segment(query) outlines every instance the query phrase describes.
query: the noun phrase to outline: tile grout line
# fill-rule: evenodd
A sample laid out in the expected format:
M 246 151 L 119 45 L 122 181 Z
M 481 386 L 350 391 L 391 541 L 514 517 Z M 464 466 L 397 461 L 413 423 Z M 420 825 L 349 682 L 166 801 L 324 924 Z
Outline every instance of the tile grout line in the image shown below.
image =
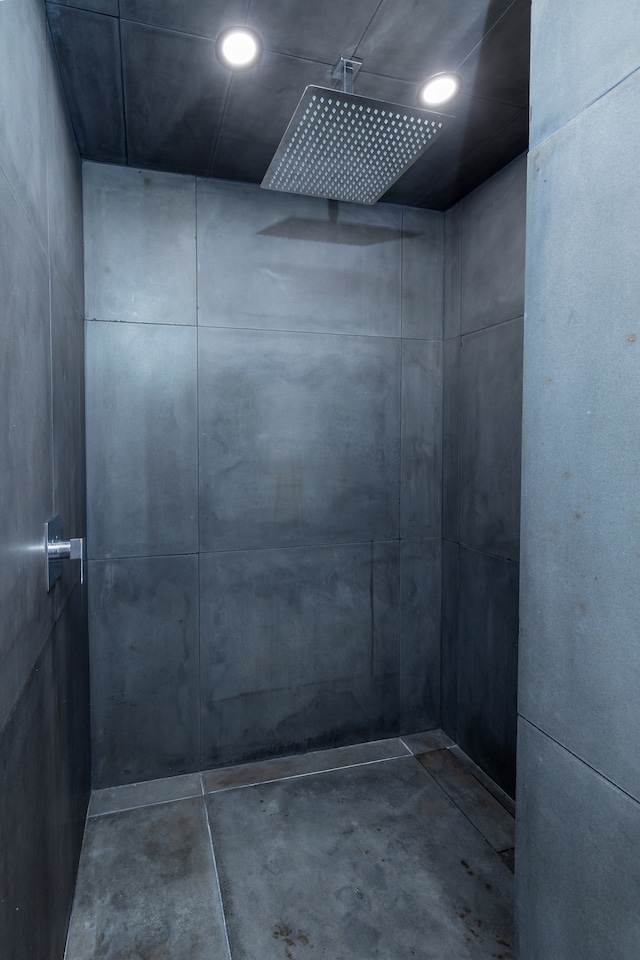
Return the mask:
M 458 802 L 453 794 L 449 792 L 433 773 L 421 764 L 420 765 L 424 771 L 459 812 L 464 816 L 467 821 L 498 857 L 501 851 L 497 850 L 474 821 Z M 511 847 L 503 849 L 512 849 Z M 476 781 L 482 786 L 479 781 Z
M 363 761 L 342 766 L 310 771 L 281 777 L 276 777 L 272 779 L 255 781 L 250 783 L 233 785 L 212 790 L 205 793 L 206 796 L 234 790 L 243 789 L 280 782 L 287 782 L 293 780 L 340 771 L 353 769 L 365 766 L 375 765 L 401 759 L 405 759 L 413 754 L 409 753 L 367 761 Z
M 409 748 L 401 741 L 407 750 L 407 753 L 334 767 L 300 773 L 242 784 L 238 784 L 207 791 L 204 784 L 204 771 L 199 774 L 200 793 L 192 793 L 187 796 L 175 797 L 148 802 L 123 806 L 88 815 L 87 819 L 93 819 L 104 816 L 110 816 L 122 812 L 167 804 L 229 791 L 239 789 L 298 779 L 305 777 L 391 761 L 391 760 L 404 759 L 413 755 Z M 235 769 L 231 767 L 218 769 Z
M 220 907 L 225 940 L 229 960 L 232 960 L 226 917 L 222 895 L 220 881 L 209 818 L 204 796 L 202 806 L 207 828 L 214 871 L 218 900 Z

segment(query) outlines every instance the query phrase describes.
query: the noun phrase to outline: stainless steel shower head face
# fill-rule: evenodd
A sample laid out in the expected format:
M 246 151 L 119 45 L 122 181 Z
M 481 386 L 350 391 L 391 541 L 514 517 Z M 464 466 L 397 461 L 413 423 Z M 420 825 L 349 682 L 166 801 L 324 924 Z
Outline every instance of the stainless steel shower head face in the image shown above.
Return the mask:
M 454 120 L 451 116 L 408 107 L 316 86 L 307 86 L 261 184 L 265 189 L 367 204 L 374 204 Z

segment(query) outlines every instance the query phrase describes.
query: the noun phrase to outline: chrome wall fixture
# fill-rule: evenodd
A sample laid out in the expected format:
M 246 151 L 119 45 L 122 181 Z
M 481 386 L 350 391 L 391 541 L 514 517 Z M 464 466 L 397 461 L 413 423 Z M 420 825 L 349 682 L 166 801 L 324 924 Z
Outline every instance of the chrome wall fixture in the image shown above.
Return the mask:
M 57 515 L 45 523 L 44 542 L 45 549 L 46 579 L 47 592 L 49 592 L 62 573 L 62 561 L 66 559 L 80 560 L 80 575 L 81 583 L 84 583 L 84 565 L 86 557 L 86 542 L 84 538 L 75 538 L 67 540 L 61 539 L 61 515 Z

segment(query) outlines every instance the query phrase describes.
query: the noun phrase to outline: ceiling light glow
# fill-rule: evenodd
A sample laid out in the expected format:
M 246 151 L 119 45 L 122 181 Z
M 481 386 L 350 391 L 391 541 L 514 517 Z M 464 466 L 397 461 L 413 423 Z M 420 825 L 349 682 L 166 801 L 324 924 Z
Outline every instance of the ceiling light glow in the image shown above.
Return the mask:
M 232 27 L 220 34 L 216 42 L 216 53 L 223 65 L 231 69 L 238 70 L 248 69 L 258 61 L 262 52 L 262 43 L 258 34 L 246 27 Z
M 460 92 L 462 85 L 461 79 L 457 74 L 449 73 L 441 73 L 435 75 L 427 80 L 420 88 L 418 92 L 418 102 L 423 105 L 431 106 L 440 105 L 453 99 Z

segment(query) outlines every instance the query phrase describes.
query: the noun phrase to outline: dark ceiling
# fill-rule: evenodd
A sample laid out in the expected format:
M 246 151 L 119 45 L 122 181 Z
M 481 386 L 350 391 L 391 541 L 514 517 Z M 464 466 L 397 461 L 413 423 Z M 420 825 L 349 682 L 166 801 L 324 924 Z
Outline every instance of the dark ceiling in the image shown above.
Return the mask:
M 354 93 L 413 106 L 419 82 L 438 71 L 455 70 L 463 77 L 463 93 L 442 111 L 456 115 L 456 121 L 385 194 L 384 201 L 442 210 L 451 205 L 527 148 L 530 0 L 63 0 L 46 6 L 80 152 L 85 159 L 241 181 L 260 183 L 306 85 L 339 86 L 330 79 L 330 70 L 342 54 L 364 61 L 354 83 Z M 245 23 L 255 28 L 263 38 L 264 52 L 260 63 L 249 72 L 232 74 L 220 65 L 214 53 L 215 38 L 225 27 Z

